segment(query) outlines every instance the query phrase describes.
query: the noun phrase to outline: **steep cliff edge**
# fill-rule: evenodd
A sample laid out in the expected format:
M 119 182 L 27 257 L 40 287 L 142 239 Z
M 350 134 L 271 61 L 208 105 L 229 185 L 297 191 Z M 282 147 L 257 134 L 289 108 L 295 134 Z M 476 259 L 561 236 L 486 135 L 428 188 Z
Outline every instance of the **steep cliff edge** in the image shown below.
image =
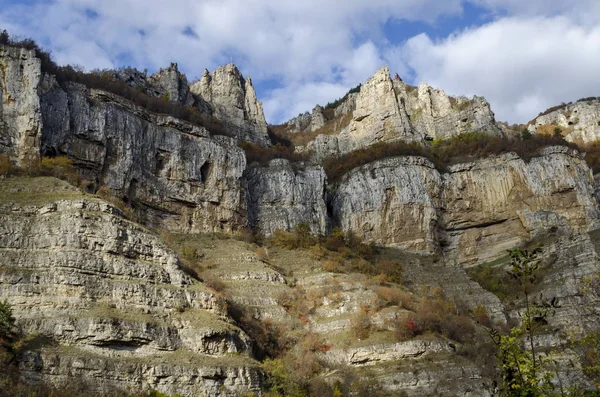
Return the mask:
M 590 170 L 577 152 L 563 147 L 550 147 L 542 151 L 541 155 L 527 162 L 512 153 L 457 165 L 450 167 L 447 173 L 441 174 L 426 159 L 415 157 L 401 157 L 378 161 L 356 169 L 344 176 L 338 185 L 330 188 L 330 206 L 333 210 L 334 223 L 368 240 L 384 245 L 395 246 L 415 251 L 444 252 L 446 257 L 462 263 L 474 263 L 491 259 L 549 229 L 560 229 L 564 231 L 588 231 L 600 228 L 600 209 L 594 195 L 594 183 Z
M 292 164 L 287 160 L 281 159 L 275 159 L 270 162 L 268 167 L 250 166 L 245 173 L 245 179 L 248 191 L 248 216 L 249 226 L 260 233 L 269 236 L 273 234 L 277 229 L 286 230 L 291 230 L 299 224 L 306 224 L 314 234 L 327 234 L 329 221 L 325 199 L 326 177 L 323 167 L 304 164 L 300 165 Z
M 64 90 L 55 83 L 44 85 L 42 97 L 42 112 L 45 122 L 42 141 L 43 151 L 52 154 L 67 154 L 79 165 L 84 178 L 111 189 L 116 196 L 125 198 L 138 212 L 146 224 L 163 227 L 169 230 L 185 232 L 216 231 L 234 232 L 245 226 L 245 201 L 240 179 L 245 168 L 245 156 L 232 138 L 217 136 L 211 138 L 206 130 L 169 116 L 154 114 L 115 95 L 99 90 L 91 90 L 79 84 L 69 83 Z
M 42 122 L 39 97 L 37 91 L 42 76 L 41 71 L 41 62 L 35 55 L 35 51 L 15 47 L 0 45 L 0 151 L 14 156 L 15 162 L 21 166 L 29 166 L 39 159 L 39 147 L 42 129 Z
M 64 182 L 51 178 L 11 178 L 0 183 L 0 299 L 6 299 L 13 306 L 20 325 L 26 333 L 43 336 L 53 341 L 40 349 L 26 352 L 21 363 L 22 374 L 30 381 L 42 380 L 58 384 L 80 376 L 93 390 L 101 393 L 109 387 L 151 389 L 183 395 L 230 395 L 260 388 L 261 374 L 251 356 L 250 340 L 227 316 L 225 302 L 216 293 L 182 272 L 178 258 L 154 234 L 122 218 L 117 209 L 93 196 L 83 194 Z

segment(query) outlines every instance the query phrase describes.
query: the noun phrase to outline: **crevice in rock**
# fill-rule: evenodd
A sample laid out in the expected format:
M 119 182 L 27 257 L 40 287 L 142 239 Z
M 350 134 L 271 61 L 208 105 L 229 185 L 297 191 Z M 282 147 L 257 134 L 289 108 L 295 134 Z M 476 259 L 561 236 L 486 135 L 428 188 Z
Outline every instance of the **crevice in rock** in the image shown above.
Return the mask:
M 473 229 L 478 229 L 501 224 L 507 222 L 508 218 L 499 220 L 487 222 L 475 225 L 469 226 L 458 227 L 450 228 L 446 228 L 445 231 L 446 232 L 463 231 Z

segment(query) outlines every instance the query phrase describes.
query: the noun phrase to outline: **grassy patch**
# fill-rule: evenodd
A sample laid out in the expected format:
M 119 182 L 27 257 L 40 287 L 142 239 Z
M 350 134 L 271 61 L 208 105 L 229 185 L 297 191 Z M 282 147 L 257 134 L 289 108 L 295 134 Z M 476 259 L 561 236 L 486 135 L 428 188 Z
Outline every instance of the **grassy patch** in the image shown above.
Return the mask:
M 61 200 L 73 200 L 85 198 L 85 194 L 66 182 L 52 177 L 10 177 L 5 179 L 0 180 L 0 204 L 4 204 L 13 203 L 21 205 L 41 205 Z

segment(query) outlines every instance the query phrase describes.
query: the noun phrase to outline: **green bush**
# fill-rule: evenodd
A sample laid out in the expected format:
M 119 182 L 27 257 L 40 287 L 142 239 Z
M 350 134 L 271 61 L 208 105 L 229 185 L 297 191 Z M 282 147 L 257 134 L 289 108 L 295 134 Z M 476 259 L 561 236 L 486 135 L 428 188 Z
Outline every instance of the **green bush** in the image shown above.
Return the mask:
M 16 320 L 13 315 L 13 312 L 11 307 L 7 301 L 0 301 L 0 342 L 5 341 L 9 341 L 13 339 L 15 335 Z

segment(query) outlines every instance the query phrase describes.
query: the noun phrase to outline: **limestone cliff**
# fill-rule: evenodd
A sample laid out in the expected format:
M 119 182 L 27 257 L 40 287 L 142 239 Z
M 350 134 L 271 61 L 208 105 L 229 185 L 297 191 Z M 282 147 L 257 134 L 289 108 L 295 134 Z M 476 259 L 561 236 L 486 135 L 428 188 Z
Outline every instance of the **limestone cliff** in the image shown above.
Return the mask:
M 543 150 L 542 155 L 527 162 L 512 153 L 452 166 L 447 173 L 441 174 L 425 159 L 410 157 L 395 158 L 376 162 L 354 170 L 344 176 L 338 187 L 330 188 L 334 222 L 368 240 L 380 244 L 400 247 L 416 251 L 444 252 L 447 257 L 462 263 L 471 263 L 488 260 L 504 253 L 504 251 L 551 229 L 586 231 L 600 227 L 600 209 L 594 195 L 594 185 L 590 170 L 577 152 L 561 147 L 553 147 Z
M 535 118 L 528 126 L 528 130 L 533 133 L 538 133 L 553 134 L 555 128 L 559 128 L 561 133 L 567 141 L 582 144 L 588 144 L 597 142 L 600 138 L 600 99 L 595 98 L 581 100 L 574 103 L 559 107 L 559 109 L 549 112 Z
M 328 217 L 324 194 L 326 186 L 326 176 L 324 170 L 319 166 L 299 165 L 292 165 L 288 160 L 276 159 L 270 162 L 268 167 L 249 167 L 246 171 L 245 179 L 248 187 L 248 218 L 250 227 L 266 235 L 271 235 L 276 229 L 289 230 L 302 223 L 308 225 L 314 234 L 326 234 L 328 225 Z
M 206 130 L 168 116 L 154 114 L 115 95 L 99 90 L 91 90 L 79 84 L 68 83 L 64 89 L 52 81 L 52 76 L 47 76 L 42 91 L 42 115 L 45 121 L 42 142 L 43 152 L 50 154 L 67 154 L 81 167 L 83 176 L 99 185 L 107 186 L 116 196 L 125 198 L 133 207 L 138 209 L 147 224 L 181 232 L 206 231 L 234 231 L 245 225 L 245 200 L 240 180 L 245 166 L 244 154 L 233 139 L 225 137 L 210 137 Z
M 215 115 L 224 123 L 226 127 L 233 131 L 240 140 L 256 143 L 267 147 L 270 143 L 267 133 L 267 126 L 261 104 L 257 99 L 255 91 L 250 78 L 245 79 L 235 65 L 229 64 L 218 68 L 211 74 L 205 70 L 200 81 L 193 83 L 190 87 L 191 92 L 214 107 Z
M 170 394 L 193 396 L 235 395 L 240 392 L 259 389 L 261 375 L 251 357 L 250 340 L 227 318 L 225 302 L 217 294 L 182 272 L 178 258 L 155 235 L 123 218 L 119 210 L 93 196 L 84 195 L 64 182 L 51 178 L 12 178 L 0 183 L 0 299 L 8 299 L 24 331 L 50 340 L 39 349 L 27 352 L 21 364 L 23 372 L 30 382 L 38 379 L 57 384 L 80 376 L 94 391 L 103 392 L 107 387 L 153 389 Z M 236 358 L 228 357 L 228 353 L 236 353 Z
M 40 116 L 40 101 L 37 91 L 41 78 L 41 62 L 35 55 L 34 51 L 21 48 L 0 45 L 0 152 L 9 153 L 17 164 L 25 167 L 40 159 L 39 146 L 42 128 L 42 120 Z
M 417 88 L 408 85 L 399 79 L 391 80 L 388 67 L 383 67 L 361 86 L 360 92 L 341 103 L 335 113 L 337 118 L 352 111 L 351 122 L 333 135 L 320 135 L 299 150 L 312 152 L 315 159 L 320 159 L 346 153 L 381 142 L 405 141 L 410 142 L 423 142 L 427 140 L 442 139 L 474 131 L 497 135 L 501 134 L 489 105 L 485 99 L 477 96 L 471 99 L 464 97 L 452 97 L 423 83 Z

